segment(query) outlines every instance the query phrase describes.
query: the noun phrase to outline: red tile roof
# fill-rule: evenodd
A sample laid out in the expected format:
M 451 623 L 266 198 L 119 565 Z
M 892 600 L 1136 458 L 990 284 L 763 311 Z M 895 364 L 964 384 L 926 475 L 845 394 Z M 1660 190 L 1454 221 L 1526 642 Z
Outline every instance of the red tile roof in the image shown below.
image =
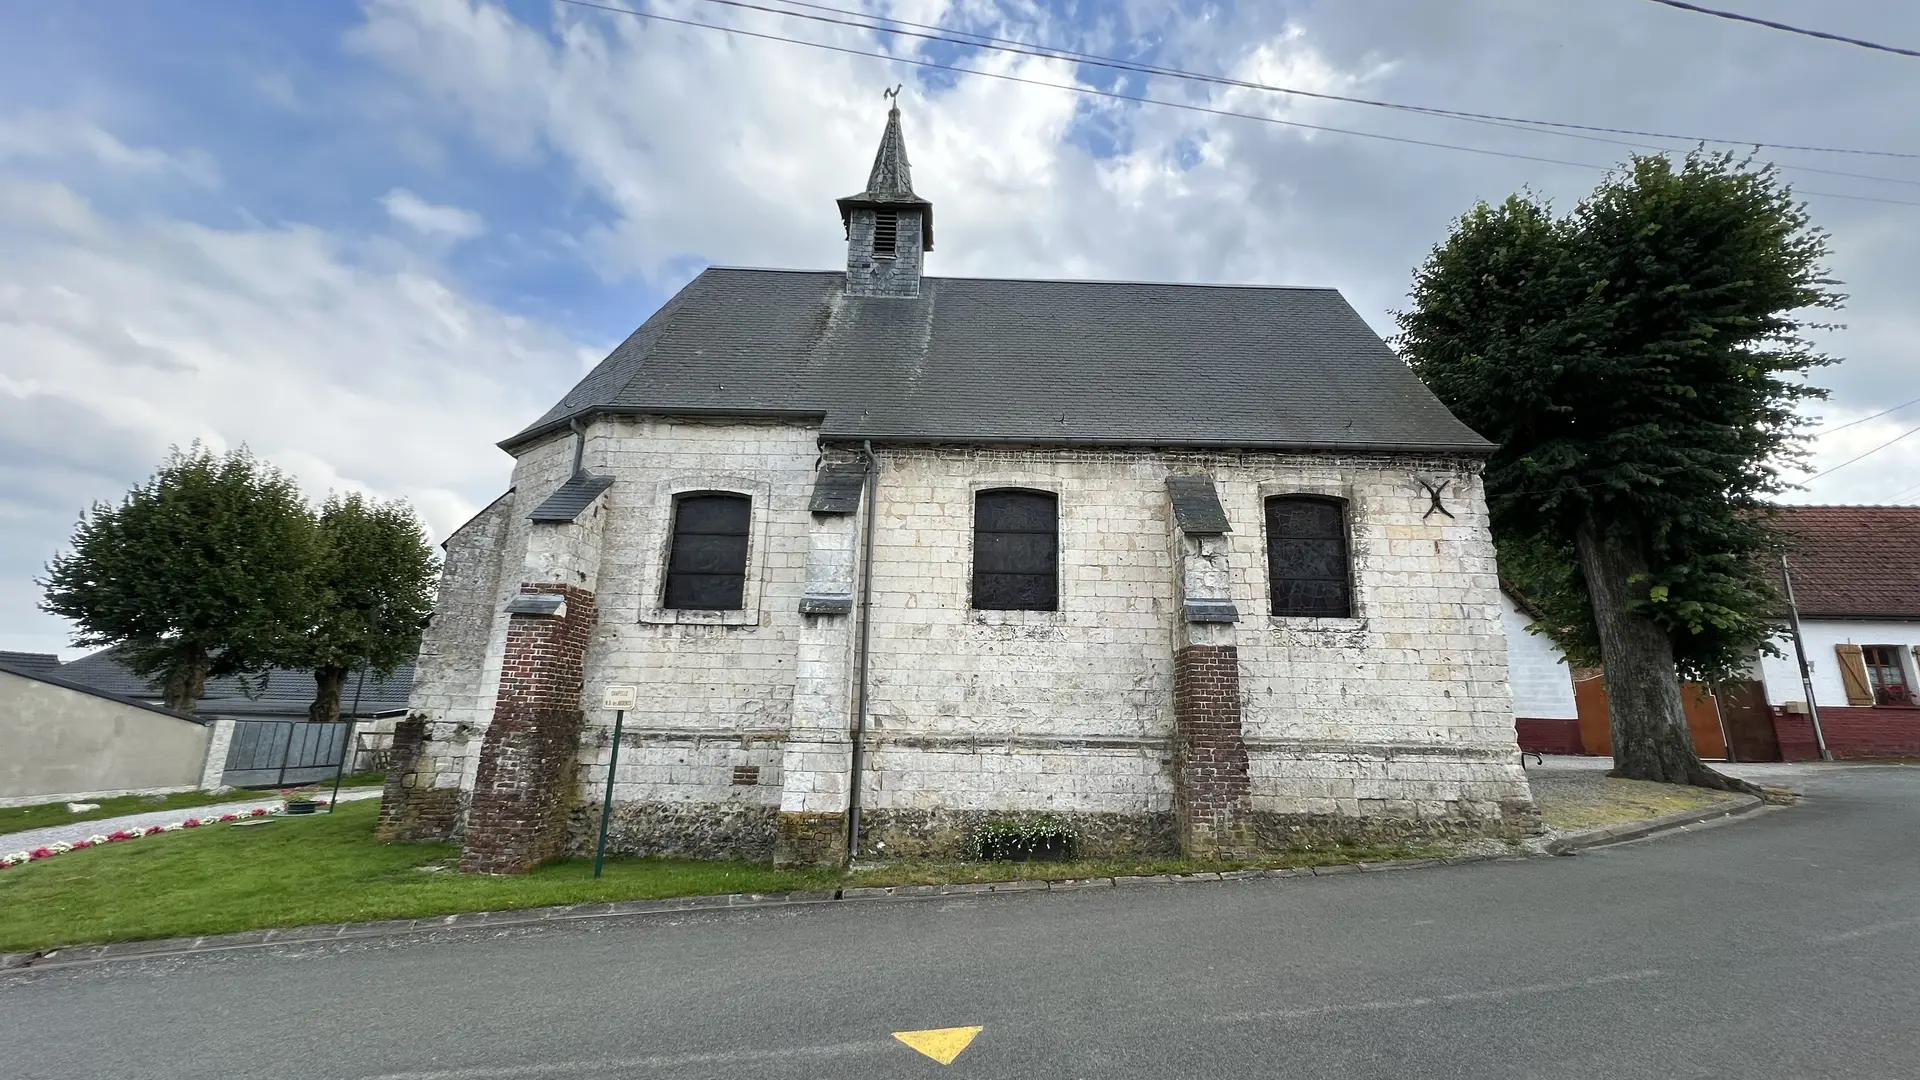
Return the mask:
M 1827 616 L 1920 619 L 1920 507 L 1864 506 L 1781 506 L 1772 523 L 1788 534 L 1795 596 L 1802 617 Z

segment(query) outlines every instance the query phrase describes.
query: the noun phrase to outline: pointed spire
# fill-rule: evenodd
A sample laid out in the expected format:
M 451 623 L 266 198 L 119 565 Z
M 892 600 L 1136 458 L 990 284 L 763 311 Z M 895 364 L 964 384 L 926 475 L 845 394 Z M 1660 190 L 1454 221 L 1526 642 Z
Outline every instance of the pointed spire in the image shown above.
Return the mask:
M 855 208 L 918 212 L 926 251 L 932 248 L 931 204 L 913 192 L 910 165 L 904 139 L 897 99 L 901 88 L 895 87 L 884 92 L 891 102 L 882 136 L 865 190 L 838 200 L 844 225 Z
M 886 125 L 863 196 L 871 200 L 916 200 L 911 185 L 911 172 L 900 124 L 900 113 L 896 102 L 889 110 Z

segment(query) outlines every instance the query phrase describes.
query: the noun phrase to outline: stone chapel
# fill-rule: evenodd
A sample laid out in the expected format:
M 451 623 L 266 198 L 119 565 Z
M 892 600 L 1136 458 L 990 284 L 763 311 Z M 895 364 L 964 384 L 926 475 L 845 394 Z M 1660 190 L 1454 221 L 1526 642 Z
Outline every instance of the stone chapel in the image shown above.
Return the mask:
M 680 290 L 547 413 L 499 445 L 514 457 L 511 488 L 449 538 L 437 611 L 426 634 L 382 809 L 381 837 L 457 839 L 465 871 L 516 872 L 593 845 L 615 717 L 599 708 L 606 685 L 636 686 L 615 768 L 611 850 L 829 865 L 853 857 L 959 856 L 982 821 L 1045 814 L 1068 826 L 1085 855 L 1249 855 L 1337 837 L 1517 834 L 1537 820 L 1515 745 L 1498 579 L 1478 470 L 1491 446 L 1449 413 L 1334 289 L 934 277 L 923 272 L 934 243 L 932 203 L 914 192 L 898 108 L 891 109 L 865 190 L 837 201 L 848 249 L 844 271 L 708 268 Z

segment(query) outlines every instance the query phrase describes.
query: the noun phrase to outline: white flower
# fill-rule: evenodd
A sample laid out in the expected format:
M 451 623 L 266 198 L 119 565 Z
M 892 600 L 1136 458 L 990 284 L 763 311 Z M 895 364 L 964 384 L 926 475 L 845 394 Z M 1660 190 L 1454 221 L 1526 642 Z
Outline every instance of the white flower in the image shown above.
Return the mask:
M 104 834 L 96 834 L 87 838 L 89 844 L 96 845 L 104 844 L 110 842 L 108 836 Z
M 57 842 L 51 845 L 47 845 L 50 850 L 57 854 L 70 852 L 73 849 L 71 844 L 66 842 Z
M 0 863 L 9 867 L 22 864 L 30 861 L 30 856 L 28 852 L 22 851 L 9 854 L 0 858 Z
M 163 831 L 168 832 L 183 830 L 185 828 L 184 824 L 179 823 L 175 823 L 163 826 Z

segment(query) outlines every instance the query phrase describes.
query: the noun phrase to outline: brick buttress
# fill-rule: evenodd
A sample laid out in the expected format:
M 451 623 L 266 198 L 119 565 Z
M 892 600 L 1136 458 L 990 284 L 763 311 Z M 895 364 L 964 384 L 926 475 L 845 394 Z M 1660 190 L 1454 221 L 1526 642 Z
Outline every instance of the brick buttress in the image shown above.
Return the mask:
M 511 613 L 496 707 L 484 737 L 463 842 L 460 869 L 467 872 L 521 873 L 563 854 L 568 811 L 576 801 L 574 764 L 584 723 L 581 698 L 585 652 L 596 614 L 594 593 L 562 584 L 523 584 L 522 595 L 561 596 L 565 604 L 552 613 L 520 612 Z

